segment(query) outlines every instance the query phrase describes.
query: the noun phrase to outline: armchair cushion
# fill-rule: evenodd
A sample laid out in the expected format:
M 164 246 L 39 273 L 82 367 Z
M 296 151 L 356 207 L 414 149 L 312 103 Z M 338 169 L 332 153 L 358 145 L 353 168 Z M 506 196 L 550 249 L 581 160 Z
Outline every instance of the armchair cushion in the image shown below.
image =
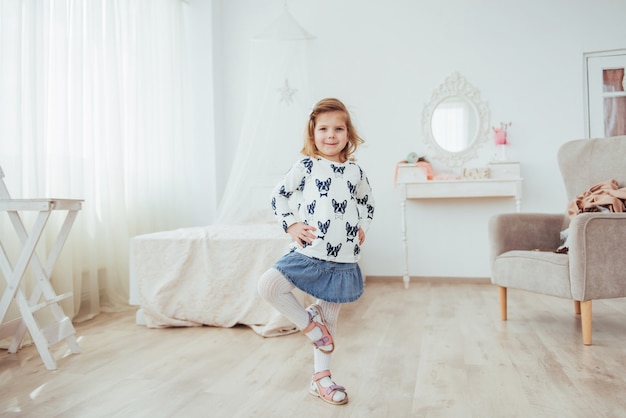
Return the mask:
M 513 250 L 500 255 L 493 264 L 492 282 L 502 287 L 522 289 L 538 293 L 571 299 L 572 297 L 568 265 L 568 255 L 547 251 L 519 251 Z
M 569 218 L 564 214 L 516 213 L 494 215 L 491 219 L 489 229 L 492 253 L 492 283 L 505 287 L 517 288 L 565 298 L 572 298 L 569 276 L 568 261 L 568 255 L 553 252 L 560 246 L 560 233 L 567 225 Z

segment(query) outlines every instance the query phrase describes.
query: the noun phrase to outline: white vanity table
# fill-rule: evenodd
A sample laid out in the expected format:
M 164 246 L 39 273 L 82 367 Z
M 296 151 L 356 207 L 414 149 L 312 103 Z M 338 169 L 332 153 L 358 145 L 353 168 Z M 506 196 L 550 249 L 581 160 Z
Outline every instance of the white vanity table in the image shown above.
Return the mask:
M 408 288 L 410 279 L 409 270 L 406 212 L 406 200 L 461 198 L 491 198 L 495 197 L 514 198 L 517 212 L 521 211 L 522 191 L 522 179 L 520 175 L 520 164 L 516 162 L 489 163 L 490 178 L 482 179 L 436 180 L 426 180 L 426 176 L 422 168 L 418 167 L 414 164 L 398 164 L 397 185 L 400 190 L 401 198 L 402 236 L 404 256 L 404 274 L 403 279 L 405 287 Z
M 445 180 L 437 180 L 436 172 L 433 180 L 427 180 L 427 175 L 415 160 L 416 153 L 409 154 L 405 163 L 400 163 L 396 168 L 396 183 L 401 193 L 402 235 L 404 254 L 404 286 L 409 287 L 409 274 L 406 205 L 407 200 L 436 199 L 449 199 L 510 198 L 514 199 L 517 212 L 521 211 L 522 189 L 522 181 L 519 162 L 509 162 L 502 152 L 495 162 L 485 163 L 482 167 L 466 170 L 468 161 L 475 159 L 479 148 L 483 146 L 494 132 L 490 125 L 488 104 L 480 98 L 480 92 L 459 74 L 455 72 L 445 79 L 443 83 L 434 90 L 430 99 L 424 106 L 422 114 L 422 128 L 424 141 L 429 149 L 425 159 L 439 162 L 453 171 L 461 171 L 466 174 L 463 179 Z M 480 162 L 474 161 L 471 166 L 481 166 Z M 506 134 L 503 143 L 506 148 Z

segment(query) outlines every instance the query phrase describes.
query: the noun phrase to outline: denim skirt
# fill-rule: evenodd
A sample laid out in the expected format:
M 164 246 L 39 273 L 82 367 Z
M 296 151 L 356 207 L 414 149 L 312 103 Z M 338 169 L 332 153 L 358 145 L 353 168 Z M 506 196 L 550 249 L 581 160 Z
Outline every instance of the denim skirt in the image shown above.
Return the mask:
M 363 281 L 361 272 L 357 263 L 340 263 L 313 258 L 301 254 L 295 251 L 291 251 L 276 262 L 273 267 L 283 274 L 294 286 L 315 298 L 334 303 L 347 303 L 355 301 L 363 294 Z

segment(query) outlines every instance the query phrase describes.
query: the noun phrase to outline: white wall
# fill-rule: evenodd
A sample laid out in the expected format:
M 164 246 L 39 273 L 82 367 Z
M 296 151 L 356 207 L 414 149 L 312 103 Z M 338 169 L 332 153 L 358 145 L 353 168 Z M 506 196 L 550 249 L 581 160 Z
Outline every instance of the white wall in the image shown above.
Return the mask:
M 425 153 L 420 114 L 433 91 L 452 71 L 458 71 L 480 90 L 491 111 L 491 126 L 511 120 L 509 157 L 521 161 L 525 195 L 522 210 L 526 212 L 564 212 L 567 204 L 556 162 L 556 150 L 565 141 L 584 137 L 583 100 L 583 52 L 626 48 L 626 3 L 622 0 L 533 0 L 523 1 L 472 0 L 397 0 L 375 1 L 349 0 L 288 1 L 289 10 L 302 26 L 317 37 L 313 44 L 314 66 L 312 73 L 318 98 L 331 96 L 340 98 L 348 105 L 360 132 L 367 142 L 358 155 L 359 161 L 366 169 L 374 189 L 377 203 L 375 219 L 363 250 L 362 267 L 367 275 L 400 276 L 403 271 L 400 225 L 399 194 L 393 184 L 394 166 L 411 151 Z M 411 276 L 489 277 L 488 219 L 494 213 L 514 210 L 513 200 L 490 199 L 412 202 L 408 205 Z M 220 44 L 214 53 L 217 94 L 220 116 L 216 122 L 217 148 L 219 153 L 218 197 L 222 190 L 241 127 L 247 89 L 255 87 L 246 85 L 250 38 L 267 26 L 279 15 L 284 4 L 283 0 L 214 0 L 215 35 Z M 487 161 L 492 152 L 490 142 L 472 164 L 477 165 Z M 302 138 L 294 138 L 294 147 L 300 147 Z

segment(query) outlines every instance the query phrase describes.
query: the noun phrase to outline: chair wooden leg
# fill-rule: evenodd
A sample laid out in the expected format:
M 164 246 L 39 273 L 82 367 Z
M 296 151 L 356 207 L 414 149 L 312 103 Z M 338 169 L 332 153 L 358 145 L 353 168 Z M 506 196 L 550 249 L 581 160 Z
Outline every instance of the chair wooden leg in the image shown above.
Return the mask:
M 505 287 L 500 286 L 498 287 L 499 291 L 499 295 L 500 311 L 501 320 L 506 321 L 507 319 L 507 288 Z
M 574 300 L 574 310 L 576 315 L 580 315 L 581 313 L 581 302 L 579 301 Z
M 581 314 L 582 336 L 584 345 L 592 345 L 592 300 L 580 302 L 581 310 Z

